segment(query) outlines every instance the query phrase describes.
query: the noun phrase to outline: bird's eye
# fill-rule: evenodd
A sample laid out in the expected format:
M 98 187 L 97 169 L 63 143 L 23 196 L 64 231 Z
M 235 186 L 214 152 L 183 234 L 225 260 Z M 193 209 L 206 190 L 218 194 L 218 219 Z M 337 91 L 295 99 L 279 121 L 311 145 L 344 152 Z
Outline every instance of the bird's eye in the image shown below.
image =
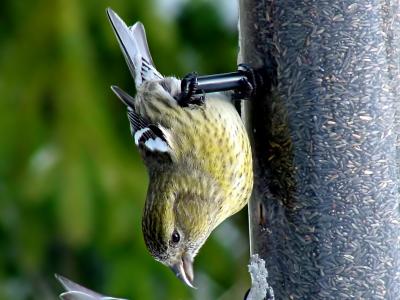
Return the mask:
M 175 229 L 174 232 L 173 232 L 171 237 L 171 241 L 173 244 L 177 244 L 180 240 L 180 236 L 178 232 Z

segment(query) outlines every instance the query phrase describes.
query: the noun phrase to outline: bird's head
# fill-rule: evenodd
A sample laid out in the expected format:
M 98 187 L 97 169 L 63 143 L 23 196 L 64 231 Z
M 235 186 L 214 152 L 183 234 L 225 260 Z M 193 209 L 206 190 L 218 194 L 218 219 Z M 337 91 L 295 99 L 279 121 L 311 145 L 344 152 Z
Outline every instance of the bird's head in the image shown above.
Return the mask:
M 194 272 L 193 271 L 193 262 L 196 255 L 212 231 L 225 217 L 220 214 L 222 210 L 214 207 L 213 203 L 219 203 L 217 191 L 211 186 L 207 189 L 203 187 L 196 188 L 189 184 L 178 183 L 170 179 L 170 188 L 160 188 L 160 182 L 156 183 L 157 189 L 154 193 L 152 189 L 152 184 L 150 184 L 142 221 L 142 228 L 145 242 L 148 249 L 152 256 L 158 261 L 169 267 L 179 279 L 189 286 L 193 287 Z M 177 183 L 181 188 L 176 188 Z M 201 181 L 196 183 L 202 185 Z

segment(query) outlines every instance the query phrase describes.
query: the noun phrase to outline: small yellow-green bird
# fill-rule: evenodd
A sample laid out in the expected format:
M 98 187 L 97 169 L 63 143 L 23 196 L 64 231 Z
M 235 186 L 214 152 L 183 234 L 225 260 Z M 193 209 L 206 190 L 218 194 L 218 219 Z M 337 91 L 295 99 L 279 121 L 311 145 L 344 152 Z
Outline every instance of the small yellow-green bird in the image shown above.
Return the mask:
M 173 270 L 177 277 L 193 288 L 193 259 L 214 228 L 227 218 L 242 209 L 247 203 L 252 190 L 253 178 L 251 149 L 246 131 L 238 114 L 226 95 L 217 93 L 207 95 L 204 100 L 183 105 L 179 102 L 181 91 L 181 81 L 172 77 L 163 77 L 155 68 L 148 47 L 143 25 L 139 22 L 129 28 L 112 9 L 107 9 L 108 15 L 136 85 L 137 93 L 134 99 L 115 85 L 111 88 L 127 107 L 132 136 L 148 169 L 149 177 L 149 184 L 142 222 L 142 228 L 146 246 L 153 257 Z

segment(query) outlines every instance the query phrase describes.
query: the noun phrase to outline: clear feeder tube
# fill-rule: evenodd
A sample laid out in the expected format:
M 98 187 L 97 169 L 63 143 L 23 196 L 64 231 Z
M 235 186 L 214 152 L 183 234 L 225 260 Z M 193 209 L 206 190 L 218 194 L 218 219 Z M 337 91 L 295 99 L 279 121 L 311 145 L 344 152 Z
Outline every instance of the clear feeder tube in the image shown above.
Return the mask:
M 251 137 L 255 160 L 255 187 L 249 207 L 250 222 L 251 252 L 257 253 L 265 260 L 269 274 L 268 282 L 274 288 L 275 299 L 400 299 L 400 245 L 398 120 L 400 78 L 399 74 L 400 58 L 399 1 L 274 1 L 240 0 L 240 52 L 239 61 L 267 69 L 270 85 L 262 96 L 244 104 L 243 115 Z

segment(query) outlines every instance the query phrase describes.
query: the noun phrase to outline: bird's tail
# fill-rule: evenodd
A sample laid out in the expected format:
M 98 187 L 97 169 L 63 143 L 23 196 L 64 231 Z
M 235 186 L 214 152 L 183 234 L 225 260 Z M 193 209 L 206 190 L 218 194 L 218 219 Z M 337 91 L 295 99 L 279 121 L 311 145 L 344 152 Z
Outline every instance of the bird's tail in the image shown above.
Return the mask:
M 163 77 L 156 69 L 153 62 L 149 49 L 143 24 L 138 22 L 129 28 L 120 17 L 110 8 L 107 9 L 107 14 L 122 51 L 131 73 L 134 78 L 136 87 L 139 87 L 143 82 L 147 80 L 162 79 Z

